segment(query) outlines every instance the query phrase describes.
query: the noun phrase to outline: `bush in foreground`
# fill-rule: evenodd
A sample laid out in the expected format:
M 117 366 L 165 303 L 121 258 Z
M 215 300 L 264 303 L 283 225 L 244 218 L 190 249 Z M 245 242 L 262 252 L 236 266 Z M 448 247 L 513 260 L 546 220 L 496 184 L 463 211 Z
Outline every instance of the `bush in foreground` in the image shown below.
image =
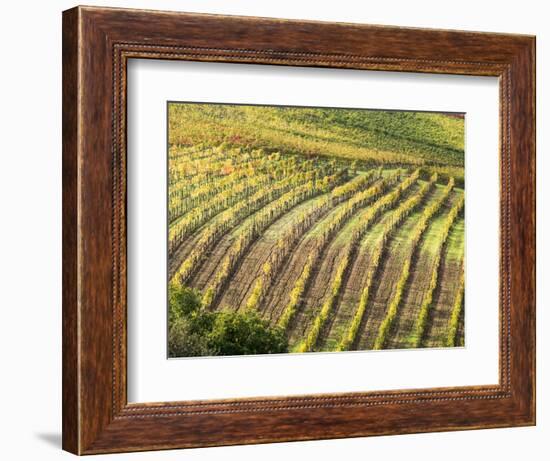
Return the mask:
M 169 294 L 169 323 L 168 346 L 170 357 L 210 356 L 281 353 L 288 351 L 288 341 L 282 328 L 272 327 L 253 310 L 242 312 L 223 311 L 219 312 L 212 312 L 202 309 L 201 295 L 198 291 L 171 283 Z
M 267 321 L 260 318 L 256 312 L 248 309 L 245 313 L 225 311 L 215 313 L 215 318 L 212 330 L 208 333 L 208 343 L 217 351 L 217 355 L 240 355 L 278 353 L 288 352 L 288 344 L 283 329 L 276 327 L 270 327 Z

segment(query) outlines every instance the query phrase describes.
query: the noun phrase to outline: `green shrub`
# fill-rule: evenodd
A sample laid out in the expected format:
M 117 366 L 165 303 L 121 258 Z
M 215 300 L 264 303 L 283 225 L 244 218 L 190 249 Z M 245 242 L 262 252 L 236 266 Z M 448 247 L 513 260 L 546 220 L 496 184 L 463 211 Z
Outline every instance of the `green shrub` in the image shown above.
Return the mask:
M 170 320 L 168 336 L 168 357 L 184 357 L 207 356 L 215 355 L 215 351 L 206 340 L 202 333 L 197 327 L 198 325 L 191 322 L 185 318 L 174 318 Z
M 168 340 L 168 357 L 181 357 L 280 353 L 288 351 L 288 341 L 282 328 L 278 327 L 272 327 L 255 312 L 251 310 L 244 312 L 234 312 L 226 311 L 210 312 L 202 307 L 202 296 L 199 291 L 171 282 L 169 290 L 169 306 L 170 310 Z
M 216 313 L 216 317 L 213 326 L 212 330 L 208 335 L 208 342 L 209 346 L 216 350 L 216 355 L 238 355 L 279 353 L 288 352 L 288 344 L 283 329 L 276 327 L 270 327 L 268 322 L 260 318 L 256 312 L 248 310 L 245 312 L 236 312 L 224 311 Z
M 190 315 L 190 314 L 199 310 L 202 304 L 200 292 L 174 282 L 169 284 L 168 296 L 170 315 L 175 318 L 179 318 Z

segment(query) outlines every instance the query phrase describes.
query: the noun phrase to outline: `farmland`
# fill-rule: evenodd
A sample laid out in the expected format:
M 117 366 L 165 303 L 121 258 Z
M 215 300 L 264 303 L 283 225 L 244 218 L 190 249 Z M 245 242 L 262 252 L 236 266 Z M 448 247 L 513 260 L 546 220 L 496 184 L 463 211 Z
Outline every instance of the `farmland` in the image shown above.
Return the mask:
M 168 203 L 169 349 L 170 356 L 225 355 L 290 352 L 335 351 L 459 346 L 464 344 L 464 119 L 432 113 L 210 105 L 173 103 L 169 104 Z

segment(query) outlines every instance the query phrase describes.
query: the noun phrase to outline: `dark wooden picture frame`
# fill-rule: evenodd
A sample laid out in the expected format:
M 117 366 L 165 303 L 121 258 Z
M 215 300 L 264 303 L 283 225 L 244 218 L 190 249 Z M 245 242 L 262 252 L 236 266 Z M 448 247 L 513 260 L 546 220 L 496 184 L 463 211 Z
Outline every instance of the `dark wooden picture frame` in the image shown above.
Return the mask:
M 63 12 L 63 449 L 78 454 L 84 454 L 347 437 L 531 425 L 535 424 L 535 38 L 527 36 L 390 27 L 86 7 L 79 7 Z M 143 404 L 127 403 L 126 390 L 126 67 L 129 58 L 205 61 L 492 76 L 500 78 L 500 314 L 499 385 L 375 392 Z

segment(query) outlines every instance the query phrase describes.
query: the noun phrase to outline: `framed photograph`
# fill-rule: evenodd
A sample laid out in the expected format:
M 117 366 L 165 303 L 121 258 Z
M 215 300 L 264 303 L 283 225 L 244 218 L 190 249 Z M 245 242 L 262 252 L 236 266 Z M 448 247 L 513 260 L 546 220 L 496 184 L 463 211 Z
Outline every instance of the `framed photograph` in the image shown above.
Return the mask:
M 63 12 L 63 449 L 84 454 L 532 425 L 535 420 L 535 38 L 528 36 L 87 7 L 79 7 Z

